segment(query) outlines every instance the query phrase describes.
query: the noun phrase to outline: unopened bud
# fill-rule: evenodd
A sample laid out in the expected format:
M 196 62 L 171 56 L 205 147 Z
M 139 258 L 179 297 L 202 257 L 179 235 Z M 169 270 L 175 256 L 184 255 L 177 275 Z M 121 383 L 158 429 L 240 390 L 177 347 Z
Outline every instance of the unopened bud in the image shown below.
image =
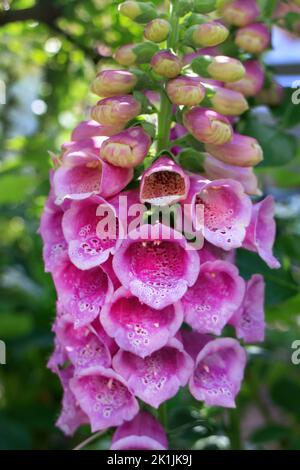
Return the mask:
M 140 2 L 132 1 L 126 1 L 121 3 L 119 7 L 119 11 L 125 16 L 136 22 L 141 23 L 146 23 L 157 17 L 157 13 L 155 8 L 153 4 L 149 3 Z
M 243 65 L 239 60 L 232 58 L 224 56 L 213 56 L 206 55 L 195 58 L 192 62 L 192 70 L 199 75 L 203 77 L 212 78 L 216 80 L 222 81 L 226 83 L 236 81 L 242 78 L 245 74 L 245 69 Z
M 121 132 L 107 139 L 102 145 L 100 151 L 100 157 L 104 160 L 116 166 L 124 168 L 133 168 L 142 163 L 147 154 L 151 145 L 151 139 L 142 127 L 132 127 Z
M 183 114 L 183 124 L 194 137 L 201 142 L 217 145 L 221 145 L 231 140 L 233 132 L 230 122 L 226 117 L 219 114 L 214 111 L 198 107 L 194 107 Z
M 109 97 L 119 95 L 123 95 L 131 92 L 135 86 L 137 82 L 137 77 L 129 71 L 123 70 L 104 70 L 99 73 L 96 77 L 92 84 L 91 88 L 92 92 L 96 94 L 101 97 Z
M 200 104 L 203 99 L 205 95 L 205 88 L 201 83 L 199 78 L 190 77 L 186 76 L 181 76 L 169 81 L 167 84 L 166 90 L 170 100 L 173 104 L 187 106 L 194 106 Z
M 145 28 L 144 33 L 145 38 L 156 43 L 159 43 L 166 40 L 169 34 L 170 30 L 170 26 L 169 22 L 163 19 L 156 18 L 148 23 Z
M 162 76 L 166 78 L 175 78 L 181 73 L 182 63 L 180 58 L 169 50 L 163 50 L 158 52 L 153 56 L 151 61 L 151 65 L 153 69 L 157 74 Z
M 263 160 L 263 153 L 262 149 L 255 138 L 250 137 L 243 135 L 235 133 L 232 138 L 231 141 L 222 145 L 215 145 L 207 144 L 206 147 L 207 152 L 225 163 L 238 166 L 245 167 L 255 166 Z
M 92 108 L 91 115 L 92 119 L 96 121 L 105 126 L 119 126 L 120 129 L 125 126 L 129 121 L 137 116 L 141 111 L 141 104 L 135 98 L 130 95 L 125 95 L 123 96 L 118 96 L 114 97 L 106 98 L 100 101 Z
M 264 69 L 258 61 L 254 60 L 250 60 L 243 63 L 246 71 L 245 75 L 242 79 L 235 82 L 230 83 L 226 84 L 226 88 L 237 91 L 241 93 L 247 97 L 255 97 L 261 90 L 263 86 L 265 77 Z
M 216 21 L 212 21 L 192 26 L 188 28 L 185 34 L 185 42 L 194 46 L 199 47 L 206 47 L 215 46 L 224 42 L 227 38 L 229 34 L 228 30 L 225 26 L 220 23 Z
M 273 81 L 271 83 L 269 87 L 262 89 L 260 93 L 256 97 L 258 102 L 269 106 L 275 106 L 279 105 L 282 101 L 284 97 L 284 88 L 279 84 Z
M 235 26 L 239 27 L 243 27 L 251 23 L 259 16 L 260 12 L 256 0 L 236 0 L 226 5 L 222 10 L 222 16 L 226 22 Z
M 118 64 L 125 66 L 130 66 L 136 63 L 136 58 L 137 58 L 133 51 L 134 47 L 136 47 L 137 46 L 133 44 L 130 44 L 119 47 L 114 54 L 114 58 Z
M 269 29 L 265 24 L 259 23 L 254 23 L 238 30 L 235 38 L 235 42 L 238 47 L 251 54 L 258 54 L 262 52 L 267 49 L 270 43 L 270 33 Z
M 223 114 L 227 116 L 239 116 L 249 109 L 248 103 L 243 94 L 236 91 L 229 90 L 223 87 L 215 86 L 205 85 L 207 91 L 205 100 L 204 100 L 203 104 L 219 113 Z

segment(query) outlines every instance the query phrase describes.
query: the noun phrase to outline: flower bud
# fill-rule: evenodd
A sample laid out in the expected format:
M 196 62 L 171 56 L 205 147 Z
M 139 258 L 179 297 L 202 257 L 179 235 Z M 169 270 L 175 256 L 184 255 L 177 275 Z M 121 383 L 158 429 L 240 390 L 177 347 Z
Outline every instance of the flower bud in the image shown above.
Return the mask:
M 141 105 L 135 98 L 130 95 L 125 95 L 114 97 L 106 98 L 100 101 L 92 108 L 91 115 L 92 119 L 96 121 L 105 126 L 118 126 L 121 128 L 125 126 L 128 122 L 139 114 L 141 110 Z
M 264 88 L 256 97 L 258 102 L 269 106 L 275 106 L 279 105 L 282 101 L 284 97 L 284 88 L 279 84 L 273 81 L 268 88 Z
M 218 0 L 194 0 L 193 9 L 194 12 L 202 14 L 206 14 L 211 12 L 215 10 L 218 6 Z
M 257 95 L 261 90 L 263 86 L 265 77 L 264 70 L 260 63 L 255 60 L 250 60 L 243 63 L 246 71 L 244 78 L 235 82 L 230 83 L 226 84 L 226 88 L 237 91 L 244 94 L 244 96 L 249 97 L 253 97 Z
M 147 154 L 151 144 L 151 139 L 142 127 L 132 127 L 121 132 L 107 139 L 102 145 L 100 151 L 100 156 L 103 160 L 107 161 L 113 165 L 124 168 L 133 168 L 142 163 Z
M 130 66 L 136 63 L 136 56 L 133 51 L 133 50 L 136 45 L 134 44 L 130 44 L 119 47 L 114 54 L 114 58 L 118 64 L 125 66 Z
M 269 29 L 265 24 L 259 23 L 254 23 L 239 29 L 236 35 L 235 42 L 238 47 L 251 54 L 258 54 L 262 52 L 267 49 L 270 43 L 270 33 Z
M 193 106 L 199 104 L 203 99 L 205 95 L 205 89 L 198 78 L 191 77 L 185 76 L 180 76 L 170 81 L 167 83 L 166 90 L 169 98 L 173 104 L 187 106 Z
M 207 109 L 198 107 L 194 107 L 183 114 L 183 124 L 194 137 L 201 142 L 208 144 L 221 145 L 229 141 L 232 137 L 233 132 L 229 121 L 226 117 Z
M 141 23 L 146 23 L 157 17 L 157 13 L 154 7 L 151 3 L 147 3 L 132 1 L 125 1 L 119 5 L 119 11 L 125 16 L 136 22 Z
M 181 59 L 170 51 L 168 50 L 163 50 L 156 53 L 153 57 L 151 61 L 151 65 L 153 69 L 157 74 L 167 78 L 175 78 L 180 74 L 182 66 Z
M 192 62 L 192 70 L 199 75 L 203 77 L 211 78 L 225 82 L 233 82 L 238 80 L 242 78 L 245 74 L 245 69 L 243 65 L 239 60 L 232 58 L 224 56 L 214 56 L 205 55 L 194 59 Z
M 250 137 L 236 133 L 235 132 L 230 142 L 226 143 L 223 145 L 218 145 L 212 144 L 206 145 L 206 149 L 211 155 L 227 164 L 245 167 L 255 166 L 263 160 L 263 153 L 262 149 L 255 138 Z
M 194 46 L 199 47 L 206 47 L 215 46 L 224 42 L 227 38 L 229 34 L 228 30 L 225 26 L 220 23 L 216 21 L 212 21 L 196 25 L 189 27 L 185 34 L 185 42 Z
M 163 19 L 156 18 L 148 23 L 145 28 L 144 33 L 145 38 L 156 43 L 159 43 L 166 40 L 169 34 L 170 30 L 170 26 L 169 22 Z
M 109 97 L 126 94 L 131 92 L 135 86 L 137 82 L 137 77 L 129 71 L 123 70 L 104 70 L 97 74 L 95 79 L 92 84 L 91 88 L 92 92 L 96 94 L 101 97 Z
M 236 0 L 226 5 L 222 10 L 222 16 L 226 22 L 232 25 L 239 27 L 244 27 L 252 22 L 258 17 L 260 12 L 257 4 L 256 0 Z
M 244 95 L 236 91 L 229 90 L 223 87 L 215 86 L 205 85 L 207 93 L 204 103 L 207 107 L 211 108 L 215 111 L 219 113 L 223 114 L 227 116 L 238 116 L 242 114 L 247 111 L 249 107 Z

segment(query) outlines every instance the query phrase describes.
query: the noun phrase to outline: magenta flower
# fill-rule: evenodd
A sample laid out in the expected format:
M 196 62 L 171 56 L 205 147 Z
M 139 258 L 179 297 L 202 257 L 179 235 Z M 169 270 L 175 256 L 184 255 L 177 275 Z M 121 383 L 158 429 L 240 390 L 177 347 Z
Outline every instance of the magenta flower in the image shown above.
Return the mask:
M 64 237 L 61 224 L 64 213 L 64 206 L 57 206 L 55 203 L 55 196 L 52 189 L 50 190 L 49 196 L 45 204 L 43 213 L 41 217 L 39 232 L 43 240 L 43 257 L 46 272 L 52 272 L 66 261 L 68 257 L 67 248 L 67 244 Z
M 155 309 L 161 309 L 176 302 L 183 297 L 189 286 L 193 285 L 197 278 L 200 267 L 198 254 L 187 242 L 183 235 L 161 224 L 144 225 L 128 234 L 128 239 L 120 241 L 113 260 L 113 267 L 123 286 L 127 289 L 142 302 Z
M 244 77 L 240 80 L 224 85 L 229 89 L 242 93 L 245 97 L 255 97 L 262 89 L 264 84 L 265 78 L 265 73 L 263 68 L 261 64 L 256 60 L 248 60 L 243 63 L 246 72 Z
M 139 408 L 138 403 L 134 396 L 121 376 L 117 374 L 111 369 L 107 369 L 100 366 L 96 366 L 82 371 L 71 379 L 70 384 L 71 389 L 74 394 L 79 405 L 89 418 L 91 424 L 92 432 L 105 429 L 114 426 L 119 426 L 125 421 L 130 421 L 138 412 Z
M 246 234 L 246 227 L 249 225 L 251 216 L 251 200 L 245 193 L 243 187 L 239 182 L 229 179 L 223 179 L 211 181 L 198 177 L 192 177 L 190 191 L 185 204 L 190 204 L 189 209 L 189 216 L 193 222 L 194 227 L 202 228 L 204 238 L 211 243 L 225 250 L 231 250 L 241 246 Z M 202 207 L 202 211 L 198 210 Z
M 235 327 L 236 333 L 238 338 L 242 339 L 247 343 L 264 342 L 265 332 L 264 305 L 264 296 L 265 284 L 262 276 L 258 274 L 252 276 L 246 285 L 246 290 L 242 305 L 233 316 L 229 322 Z
M 242 27 L 247 25 L 254 21 L 259 15 L 260 11 L 258 6 L 256 0 L 235 0 L 224 6 L 222 10 L 222 15 L 226 22 L 235 26 Z
M 152 142 L 150 137 L 141 126 L 140 126 L 127 129 L 111 137 L 102 144 L 100 152 L 100 157 L 104 160 L 115 166 L 125 168 L 133 168 L 141 164 L 147 155 Z
M 193 108 L 185 112 L 183 116 L 183 124 L 194 137 L 201 142 L 208 144 L 221 145 L 231 140 L 233 132 L 229 120 L 224 116 L 214 111 L 199 107 L 193 107 Z
M 119 234 L 119 222 L 114 207 L 98 195 L 82 201 L 73 201 L 69 209 L 64 214 L 62 221 L 62 227 L 65 238 L 68 244 L 68 252 L 71 262 L 79 269 L 86 270 L 98 266 L 107 260 L 110 254 L 114 252 L 114 248 Z M 105 232 L 106 220 L 109 220 L 111 224 L 110 232 Z
M 254 138 L 236 133 L 234 133 L 231 141 L 222 145 L 208 144 L 205 146 L 208 153 L 227 164 L 234 165 L 240 167 L 248 167 L 255 166 L 263 160 L 263 153 L 262 149 L 255 138 Z
M 99 194 L 106 198 L 115 195 L 129 183 L 133 176 L 133 169 L 128 169 L 118 168 L 100 159 L 100 148 L 106 137 L 99 137 L 101 138 L 77 142 L 70 148 L 65 152 L 62 158 L 62 165 L 55 171 L 53 181 L 54 189 L 56 196 L 56 202 L 60 203 L 66 199 L 80 200 L 85 199 L 95 194 Z
M 87 424 L 89 421 L 88 417 L 82 410 L 78 404 L 74 395 L 70 388 L 70 381 L 72 378 L 74 373 L 74 369 L 72 365 L 69 365 L 68 367 L 59 371 L 58 373 L 63 389 L 62 411 L 57 421 L 56 422 L 56 426 L 64 432 L 67 436 L 72 436 L 78 428 L 83 424 Z
M 243 280 L 239 275 L 237 268 L 231 263 L 224 261 L 208 261 L 201 265 L 201 269 L 197 281 L 187 292 L 182 300 L 185 316 L 185 320 L 192 328 L 200 333 L 220 335 L 224 326 L 228 323 L 234 312 L 238 309 L 242 302 L 245 290 L 245 284 Z M 200 261 L 201 259 L 201 250 L 200 252 Z
M 113 291 L 113 286 L 111 281 L 106 273 L 100 266 L 87 271 L 83 271 L 76 268 L 71 262 L 67 262 L 62 268 L 54 273 L 53 276 L 58 295 L 59 300 L 66 313 L 68 313 L 73 320 L 76 329 L 92 322 L 99 314 L 103 305 L 111 298 Z
M 252 195 L 261 195 L 261 192 L 258 188 L 258 181 L 252 167 L 241 167 L 233 165 L 228 164 L 221 161 L 208 154 L 205 155 L 204 167 L 207 177 L 212 180 L 223 178 L 227 178 L 235 180 L 240 182 L 244 188 L 246 193 Z
M 111 450 L 166 450 L 168 447 L 168 442 L 166 434 L 161 424 L 150 414 L 144 411 L 140 411 L 133 419 L 132 421 L 123 423 L 115 432 L 112 439 Z
M 120 129 L 124 127 L 130 120 L 134 118 L 140 113 L 141 109 L 141 104 L 133 96 L 129 95 L 124 95 L 120 96 L 115 96 L 107 98 L 101 100 L 93 107 L 91 111 L 91 118 L 104 126 L 116 126 Z
M 115 339 L 120 348 L 133 353 L 143 358 L 150 355 L 155 351 L 163 347 L 178 331 L 183 321 L 183 310 L 180 302 L 167 306 L 160 310 L 154 309 L 140 302 L 138 298 L 134 296 L 128 291 L 124 287 L 120 287 L 114 294 L 110 302 L 105 305 L 101 312 L 101 322 L 108 335 Z
M 143 173 L 140 189 L 140 199 L 142 203 L 148 202 L 149 203 L 156 206 L 164 206 L 176 203 L 182 200 L 186 199 L 189 190 L 190 184 L 189 178 L 184 171 L 175 161 L 168 157 L 162 156 L 149 168 Z
M 91 120 L 86 120 L 88 121 L 83 121 L 78 124 L 74 129 L 71 135 L 71 141 L 80 141 L 88 139 L 93 137 L 106 136 L 110 136 L 116 133 L 117 129 L 116 127 L 104 126 L 100 125 L 98 122 Z
M 243 378 L 246 361 L 246 353 L 237 340 L 230 338 L 222 338 L 212 339 L 208 336 L 195 333 L 184 332 L 184 343 L 187 351 L 195 360 L 195 368 L 189 382 L 189 388 L 191 393 L 197 400 L 202 401 L 208 406 L 219 406 L 229 408 L 235 408 L 235 397 L 239 392 Z
M 144 358 L 144 359 L 129 352 L 119 350 L 113 359 L 113 366 L 116 371 L 123 376 L 135 395 L 146 403 L 157 408 L 165 401 L 176 395 L 180 387 L 186 385 L 193 371 L 193 361 L 190 357 L 184 350 L 181 342 L 173 337 L 163 348 Z
M 243 247 L 251 251 L 257 252 L 261 258 L 265 261 L 270 268 L 275 269 L 279 268 L 280 264 L 273 254 L 273 246 L 276 234 L 276 226 L 274 218 L 274 201 L 271 195 L 258 203 L 253 205 L 251 221 L 246 232 L 246 236 L 243 245 Z
M 238 47 L 251 54 L 258 54 L 262 52 L 268 48 L 270 44 L 271 37 L 270 30 L 268 26 L 262 23 L 252 23 L 238 30 L 236 35 L 235 42 Z
M 68 358 L 74 366 L 76 374 L 82 370 L 94 366 L 100 365 L 106 368 L 111 366 L 111 357 L 109 348 L 101 338 L 100 336 L 93 325 L 86 325 L 76 329 L 75 330 L 73 320 L 67 316 L 63 316 L 62 318 L 57 319 L 53 329 L 59 342 L 66 352 Z

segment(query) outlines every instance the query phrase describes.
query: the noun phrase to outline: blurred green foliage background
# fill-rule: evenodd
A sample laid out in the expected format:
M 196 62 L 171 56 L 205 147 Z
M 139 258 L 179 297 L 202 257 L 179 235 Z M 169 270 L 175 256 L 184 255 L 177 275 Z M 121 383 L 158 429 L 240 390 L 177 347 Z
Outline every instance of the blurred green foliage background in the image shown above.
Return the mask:
M 41 241 L 37 233 L 40 215 L 49 189 L 48 176 L 50 165 L 49 151 L 56 153 L 64 141 L 68 140 L 72 127 L 85 116 L 87 108 L 95 100 L 89 93 L 89 86 L 97 67 L 107 60 L 108 48 L 139 40 L 142 35 L 142 28 L 117 15 L 117 3 L 109 0 L 15 0 L 9 3 L 12 9 L 0 11 L 0 79 L 6 84 L 6 103 L 0 105 L 0 337 L 7 344 L 7 365 L 0 365 L 0 449 L 71 449 L 90 435 L 89 428 L 83 428 L 71 439 L 66 439 L 54 425 L 59 412 L 61 391 L 57 378 L 45 368 L 52 346 L 51 324 L 54 317 L 55 295 L 50 276 L 43 272 Z M 257 272 L 264 274 L 267 282 L 266 310 L 268 322 L 267 340 L 262 346 L 249 346 L 249 364 L 236 412 L 202 408 L 183 392 L 168 404 L 171 446 L 177 448 L 265 448 L 300 449 L 300 365 L 294 365 L 291 360 L 293 340 L 300 339 L 300 195 L 300 151 L 298 136 L 289 132 L 300 124 L 300 106 L 292 105 L 288 89 L 286 100 L 280 107 L 272 110 L 272 117 L 267 123 L 254 112 L 248 113 L 240 124 L 240 130 L 256 136 L 264 146 L 266 160 L 258 170 L 265 192 L 274 194 L 278 201 L 278 238 L 275 251 L 282 263 L 282 269 L 272 272 L 253 254 L 239 252 L 238 261 L 241 272 L 247 278 Z M 92 449 L 108 447 L 109 435 L 94 442 Z M 27 21 L 16 21 L 15 10 L 21 10 L 17 16 Z

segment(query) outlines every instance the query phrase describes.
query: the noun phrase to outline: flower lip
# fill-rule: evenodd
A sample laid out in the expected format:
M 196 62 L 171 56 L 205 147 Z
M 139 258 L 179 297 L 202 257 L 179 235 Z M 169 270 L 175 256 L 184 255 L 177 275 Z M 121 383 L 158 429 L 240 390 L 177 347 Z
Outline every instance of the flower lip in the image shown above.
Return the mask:
M 120 425 L 125 421 L 130 421 L 138 412 L 139 408 L 138 403 L 123 378 L 111 369 L 104 368 L 100 366 L 95 366 L 84 370 L 70 380 L 70 385 L 71 389 L 83 411 L 87 414 L 90 420 L 93 432 L 111 427 Z
M 130 232 L 126 240 L 119 241 L 113 261 L 114 270 L 121 283 L 143 302 L 155 309 L 160 309 L 176 302 L 183 296 L 189 286 L 193 285 L 197 278 L 200 267 L 199 256 L 195 249 L 190 246 L 182 234 L 164 225 L 158 223 L 153 225 L 146 224 Z
M 185 173 L 181 167 L 174 162 L 171 158 L 163 156 L 161 157 L 148 169 L 143 173 L 140 189 L 140 199 L 142 203 L 148 202 L 149 203 L 156 206 L 165 206 L 177 203 L 177 202 L 186 198 L 190 187 L 189 177 Z
M 245 287 L 244 281 L 239 275 L 237 268 L 231 263 L 225 261 L 217 260 L 203 263 L 196 283 L 187 292 L 182 300 L 184 306 L 185 320 L 193 329 L 203 334 L 211 334 L 220 335 L 224 326 L 228 323 L 233 314 L 240 306 L 244 297 Z
M 186 385 L 192 373 L 194 363 L 190 356 L 185 352 L 182 343 L 178 340 L 172 337 L 163 348 L 155 352 L 150 356 L 143 359 L 129 352 L 123 351 L 120 349 L 113 359 L 113 367 L 124 377 L 136 396 L 155 408 L 159 408 L 160 404 L 169 399 L 177 393 L 179 388 Z
M 205 402 L 206 406 L 219 406 L 231 408 L 235 408 L 235 397 L 240 389 L 246 363 L 246 352 L 240 345 L 238 341 L 232 338 L 217 338 L 206 343 L 197 356 L 194 373 L 189 382 L 190 393 L 197 399 Z
M 124 287 L 120 287 L 114 294 L 110 302 L 103 307 L 101 313 L 101 322 L 108 335 L 114 338 L 120 348 L 131 352 L 141 357 L 145 357 L 164 346 L 171 337 L 175 335 L 182 323 L 183 319 L 183 310 L 180 301 L 159 311 L 143 304 Z
M 203 230 L 204 238 L 211 243 L 225 250 L 230 250 L 241 246 L 246 234 L 246 227 L 249 225 L 251 217 L 251 199 L 245 194 L 243 186 L 237 181 L 230 179 L 223 179 L 211 181 L 205 179 L 197 176 L 191 178 L 191 188 L 186 202 L 190 203 L 190 212 L 189 216 L 192 220 L 195 228 Z M 202 204 L 203 210 L 200 214 L 201 220 L 198 220 L 199 212 L 196 211 L 196 204 Z

